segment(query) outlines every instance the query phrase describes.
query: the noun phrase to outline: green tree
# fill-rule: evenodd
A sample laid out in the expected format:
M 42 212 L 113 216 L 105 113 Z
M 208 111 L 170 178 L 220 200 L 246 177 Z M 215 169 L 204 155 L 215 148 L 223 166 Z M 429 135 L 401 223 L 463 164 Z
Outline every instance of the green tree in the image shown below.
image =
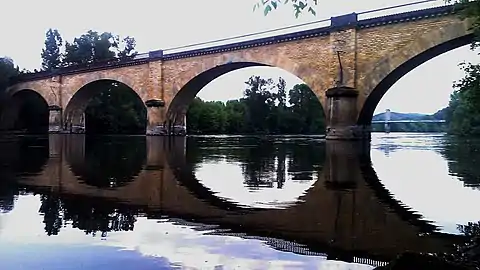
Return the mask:
M 4 92 L 14 77 L 18 75 L 20 71 L 18 66 L 15 66 L 14 61 L 10 58 L 6 57 L 2 57 L 1 59 L 0 57 L 0 94 L 4 93 Z
M 291 104 L 291 108 L 295 121 L 299 128 L 296 131 L 300 133 L 307 133 L 307 134 L 323 132 L 325 127 L 324 120 L 324 116 L 323 109 L 318 99 L 311 89 L 307 85 L 303 84 L 299 84 L 294 86 L 292 90 L 290 90 L 289 95 L 289 103 Z
M 64 62 L 65 66 L 90 64 L 98 62 L 102 62 L 112 60 L 117 58 L 121 60 L 130 59 L 134 57 L 137 53 L 135 50 L 136 43 L 134 37 L 126 37 L 120 42 L 119 36 L 113 34 L 109 32 L 100 33 L 90 30 L 88 32 L 75 39 L 72 43 L 66 42 L 65 45 L 65 53 Z
M 269 133 L 268 126 L 269 122 L 268 119 L 270 116 L 276 100 L 275 94 L 271 92 L 273 81 L 272 79 L 265 79 L 258 76 L 251 76 L 246 83 L 247 88 L 244 92 L 244 101 L 246 105 L 246 117 L 249 124 L 248 128 L 251 133 Z
M 243 98 L 236 100 L 230 100 L 225 103 L 221 102 L 204 102 L 198 97 L 194 99 L 187 112 L 187 133 L 192 134 L 295 134 L 322 134 L 324 130 L 324 114 L 320 103 L 315 95 L 308 86 L 302 84 L 296 86 L 286 94 L 286 82 L 281 77 L 276 84 L 272 79 L 267 79 L 252 75 L 246 83 L 247 87 Z
M 58 30 L 50 28 L 46 33 L 45 46 L 42 50 L 41 56 L 42 58 L 42 69 L 49 71 L 60 68 L 62 63 L 62 57 L 61 48 L 63 44 L 62 38 Z
M 123 43 L 123 49 L 120 49 L 118 52 L 117 57 L 120 59 L 124 60 L 129 59 L 133 59 L 138 53 L 135 49 L 136 43 L 135 39 L 132 37 L 128 36 L 124 38 L 121 43 Z
M 280 7 L 280 6 L 289 4 L 293 8 L 295 16 L 298 19 L 299 15 L 306 11 L 311 14 L 315 16 L 316 14 L 316 8 L 318 4 L 318 0 L 261 0 L 254 5 L 253 10 L 262 10 L 265 16 L 269 14 L 272 11 Z
M 95 91 L 100 90 L 98 94 L 94 96 L 87 107 L 85 112 L 86 120 L 86 132 L 96 134 L 144 134 L 146 127 L 146 110 L 134 92 L 130 88 L 123 84 L 115 82 L 105 81 L 90 85 L 91 89 L 87 89 L 87 91 Z
M 447 0 L 444 2 L 451 4 L 453 3 L 460 12 L 460 16 L 464 19 L 467 18 L 471 19 L 472 24 L 471 27 L 474 33 L 474 40 L 471 44 L 472 49 L 478 48 L 480 45 L 480 0 Z
M 449 103 L 450 110 L 447 118 L 449 121 L 449 129 L 451 133 L 459 135 L 480 135 L 480 65 L 468 64 L 462 63 L 462 69 L 466 72 L 466 76 L 458 82 L 454 84 L 455 90 L 451 96 L 450 105 Z

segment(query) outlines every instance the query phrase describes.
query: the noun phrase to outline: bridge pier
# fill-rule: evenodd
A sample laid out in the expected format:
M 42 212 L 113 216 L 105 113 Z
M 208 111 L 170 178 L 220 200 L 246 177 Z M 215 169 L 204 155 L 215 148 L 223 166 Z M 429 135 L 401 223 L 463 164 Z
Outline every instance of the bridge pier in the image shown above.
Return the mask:
M 63 111 L 61 107 L 56 105 L 51 105 L 53 106 L 49 106 L 49 133 L 60 133 L 62 130 L 62 123 Z
M 326 117 L 327 115 L 326 136 L 326 140 L 370 140 L 370 126 L 361 126 L 357 125 L 357 103 L 358 91 L 354 88 L 343 86 L 328 89 L 326 93 L 327 100 Z
M 158 99 L 150 99 L 145 102 L 147 109 L 147 122 L 146 135 L 167 135 L 167 130 L 164 123 L 162 123 L 163 116 L 164 112 L 163 108 L 165 105 L 165 101 Z

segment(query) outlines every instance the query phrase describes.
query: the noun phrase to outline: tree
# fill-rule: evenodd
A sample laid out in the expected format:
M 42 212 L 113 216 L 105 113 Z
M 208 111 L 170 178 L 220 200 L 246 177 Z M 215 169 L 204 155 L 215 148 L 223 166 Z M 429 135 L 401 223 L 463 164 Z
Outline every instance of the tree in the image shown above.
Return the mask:
M 0 106 L 4 107 L 2 105 L 2 104 L 7 101 L 8 96 L 6 94 L 6 90 L 12 81 L 16 76 L 20 74 L 19 66 L 15 66 L 15 65 L 12 59 L 7 57 L 4 57 L 0 58 Z
M 236 100 L 230 100 L 225 103 L 221 102 L 205 102 L 198 98 L 194 99 L 187 112 L 187 133 L 192 134 L 314 134 L 320 134 L 324 132 L 324 116 L 322 107 L 315 94 L 305 84 L 297 85 L 289 92 L 287 99 L 285 79 L 280 78 L 276 84 L 271 78 L 267 79 L 252 75 L 246 83 L 247 86 L 243 98 Z
M 128 59 L 132 59 L 137 55 L 137 51 L 135 50 L 136 42 L 134 38 L 129 36 L 126 36 L 122 41 L 122 42 L 124 45 L 124 47 L 122 51 L 121 49 L 118 53 L 117 57 L 120 59 L 124 60 Z
M 41 58 L 42 56 L 42 69 L 47 71 L 51 71 L 51 70 L 60 68 L 62 63 L 62 54 L 60 50 L 63 44 L 62 38 L 57 29 L 52 30 L 51 27 L 46 33 L 46 38 L 44 43 L 46 47 L 42 49 Z
M 85 111 L 86 129 L 88 133 L 103 134 L 144 134 L 146 126 L 146 110 L 134 92 L 127 86 L 120 83 L 109 81 L 101 81 L 86 87 L 90 87 L 85 91 L 98 91 L 99 93 L 93 97 Z
M 115 37 L 111 33 L 105 32 L 100 34 L 95 31 L 89 30 L 88 32 L 75 39 L 72 43 L 66 42 L 65 47 L 65 55 L 64 62 L 67 66 L 88 64 L 115 59 L 116 53 L 110 49 L 114 49 L 118 48 L 118 43 L 116 43 Z
M 249 125 L 250 132 L 255 133 L 270 133 L 267 127 L 268 119 L 271 114 L 271 109 L 275 103 L 275 95 L 270 90 L 272 89 L 273 81 L 272 79 L 265 79 L 258 76 L 251 76 L 247 82 L 245 82 L 247 88 L 244 92 L 244 97 L 247 109 L 246 114 L 247 121 Z
M 463 18 L 468 18 L 472 20 L 472 24 L 471 27 L 474 33 L 474 40 L 471 44 L 472 49 L 478 48 L 480 45 L 480 0 L 446 0 L 445 3 L 453 3 L 460 12 L 460 16 Z
M 64 63 L 66 66 L 92 64 L 92 63 L 101 62 L 117 59 L 124 60 L 133 58 L 137 53 L 135 50 L 136 42 L 134 38 L 129 36 L 120 41 L 120 37 L 109 32 L 100 33 L 90 30 L 88 32 L 75 39 L 72 43 L 66 42 L 65 45 L 65 52 Z
M 455 90 L 451 97 L 449 105 L 450 107 L 450 115 L 446 118 L 450 120 L 449 127 L 451 133 L 462 135 L 480 135 L 480 65 L 468 64 L 462 63 L 462 69 L 466 72 L 466 76 L 454 85 Z
M 290 4 L 293 8 L 296 19 L 299 15 L 306 11 L 311 14 L 315 16 L 316 14 L 316 7 L 318 4 L 318 0 L 261 0 L 254 5 L 253 10 L 263 10 L 265 16 L 282 5 Z

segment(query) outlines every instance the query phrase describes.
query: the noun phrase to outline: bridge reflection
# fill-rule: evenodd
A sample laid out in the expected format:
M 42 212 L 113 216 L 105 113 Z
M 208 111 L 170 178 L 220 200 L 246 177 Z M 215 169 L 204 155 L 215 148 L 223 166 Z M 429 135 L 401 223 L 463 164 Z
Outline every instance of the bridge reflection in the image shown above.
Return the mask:
M 455 238 L 438 232 L 436 227 L 395 200 L 378 179 L 371 165 L 370 156 L 370 146 L 364 142 L 344 142 L 332 141 L 317 143 L 324 151 L 317 160 L 324 163 L 307 165 L 317 171 L 317 179 L 309 189 L 299 197 L 297 203 L 282 209 L 247 208 L 220 197 L 196 179 L 192 163 L 199 156 L 189 150 L 200 151 L 185 138 L 143 137 L 133 138 L 126 146 L 112 145 L 93 150 L 96 146 L 83 135 L 50 135 L 49 140 L 38 147 L 28 147 L 21 151 L 17 148 L 39 142 L 20 139 L 15 143 L 0 144 L 0 156 L 3 166 L 2 175 L 11 175 L 16 187 L 21 186 L 18 192 L 32 191 L 41 193 L 42 205 L 40 211 L 44 214 L 47 234 L 57 234 L 61 229 L 61 224 L 70 219 L 76 228 L 92 233 L 133 229 L 137 215 L 142 213 L 154 219 L 166 215 L 229 228 L 234 232 L 279 238 L 307 245 L 310 250 L 329 254 L 330 257 L 350 261 L 356 256 L 386 261 L 406 250 L 417 252 L 431 252 L 442 251 Z M 29 163 L 28 174 L 20 173 L 25 170 L 17 166 L 24 162 Z M 115 162 L 103 152 L 115 150 Z

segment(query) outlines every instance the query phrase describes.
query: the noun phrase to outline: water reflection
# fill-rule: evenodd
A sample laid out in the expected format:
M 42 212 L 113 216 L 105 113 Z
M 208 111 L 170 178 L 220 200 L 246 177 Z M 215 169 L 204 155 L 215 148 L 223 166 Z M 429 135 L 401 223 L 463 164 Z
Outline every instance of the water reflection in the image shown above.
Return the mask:
M 294 138 L 280 141 L 273 137 L 226 137 L 220 141 L 213 137 L 200 137 L 190 141 L 187 145 L 187 163 L 191 165 L 199 182 L 210 189 L 215 195 L 242 206 L 264 208 L 284 208 L 293 205 L 299 201 L 298 197 L 304 194 L 318 179 L 325 161 L 325 143 L 320 139 L 312 139 Z M 228 177 L 217 177 L 223 175 Z
M 268 138 L 224 137 L 176 138 L 148 137 L 120 138 L 108 137 L 90 142 L 87 137 L 54 135 L 40 141 L 22 138 L 0 145 L 1 161 L 0 203 L 4 213 L 0 215 L 0 243 L 1 252 L 11 246 L 58 244 L 67 245 L 79 244 L 91 247 L 104 246 L 131 249 L 142 254 L 161 258 L 157 263 L 173 268 L 181 266 L 212 267 L 228 264 L 244 266 L 250 269 L 274 267 L 265 263 L 278 259 L 277 264 L 303 267 L 328 266 L 337 261 L 360 262 L 362 257 L 385 262 L 403 251 L 432 252 L 443 250 L 455 237 L 438 231 L 437 226 L 449 227 L 475 217 L 473 212 L 454 213 L 446 211 L 447 207 L 465 205 L 464 199 L 471 200 L 478 191 L 464 186 L 457 176 L 449 176 L 444 155 L 453 162 L 455 156 L 443 136 L 409 136 L 386 137 L 374 136 L 371 146 L 352 142 L 324 142 L 315 138 Z M 430 192 L 432 186 L 442 194 L 462 194 L 458 205 L 450 200 L 436 201 L 438 196 Z M 428 192 L 429 204 L 421 204 L 420 198 L 424 198 Z M 197 255 L 206 261 L 190 261 Z M 390 146 L 395 151 L 384 152 Z M 457 163 L 466 161 L 458 157 Z
M 475 181 L 472 176 L 475 166 L 473 162 L 479 158 L 480 152 L 465 150 L 478 148 L 479 144 L 472 141 L 461 141 L 452 139 L 440 134 L 434 136 L 418 134 L 396 134 L 393 141 L 391 135 L 377 135 L 372 142 L 372 160 L 374 169 L 385 188 L 391 192 L 396 199 L 406 206 L 415 210 L 423 215 L 426 219 L 435 221 L 443 232 L 452 233 L 458 233 L 457 225 L 480 220 L 480 213 L 471 210 L 465 205 L 475 205 L 480 202 L 480 193 L 476 190 L 464 187 Z M 382 148 L 385 143 L 398 150 L 386 154 Z

